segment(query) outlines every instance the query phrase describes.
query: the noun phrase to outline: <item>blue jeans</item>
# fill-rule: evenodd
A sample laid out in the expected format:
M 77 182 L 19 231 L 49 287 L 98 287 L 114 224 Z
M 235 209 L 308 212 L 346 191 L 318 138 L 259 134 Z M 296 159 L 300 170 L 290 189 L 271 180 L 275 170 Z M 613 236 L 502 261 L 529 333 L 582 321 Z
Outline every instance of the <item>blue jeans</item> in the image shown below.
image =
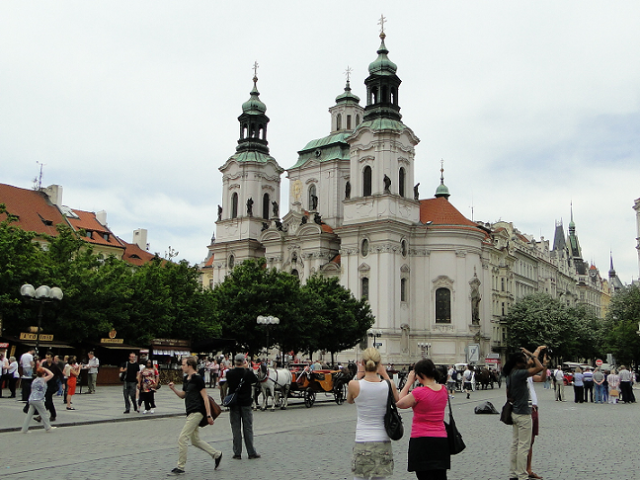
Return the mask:
M 596 382 L 595 387 L 595 402 L 598 403 L 604 403 L 606 395 L 606 390 L 603 384 L 599 386 Z
M 256 451 L 253 444 L 253 414 L 251 406 L 232 406 L 230 409 L 230 421 L 233 437 L 233 450 L 234 456 L 239 456 L 242 452 L 242 447 L 243 433 L 244 435 L 244 441 L 247 452 L 250 456 L 256 455 Z

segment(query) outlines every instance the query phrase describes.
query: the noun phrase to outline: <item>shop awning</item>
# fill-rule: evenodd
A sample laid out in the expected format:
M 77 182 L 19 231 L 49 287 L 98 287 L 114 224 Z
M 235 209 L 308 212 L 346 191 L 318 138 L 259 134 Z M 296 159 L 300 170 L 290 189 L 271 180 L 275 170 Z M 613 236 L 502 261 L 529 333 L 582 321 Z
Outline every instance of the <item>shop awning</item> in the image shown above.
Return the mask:
M 48 342 L 46 343 L 40 343 L 38 346 L 39 349 L 43 350 L 47 348 L 54 348 L 71 349 L 75 349 L 77 348 L 68 344 L 60 343 L 54 343 Z M 26 346 L 35 347 L 36 347 L 36 343 L 34 342 L 23 342 L 22 344 Z
M 99 347 L 107 349 L 118 350 L 132 350 L 137 351 L 141 350 L 141 347 L 137 347 L 129 345 L 121 344 L 95 344 L 96 347 Z
M 153 355 L 170 356 L 190 356 L 191 354 L 190 350 L 186 350 L 182 347 L 161 347 L 153 346 L 152 349 Z

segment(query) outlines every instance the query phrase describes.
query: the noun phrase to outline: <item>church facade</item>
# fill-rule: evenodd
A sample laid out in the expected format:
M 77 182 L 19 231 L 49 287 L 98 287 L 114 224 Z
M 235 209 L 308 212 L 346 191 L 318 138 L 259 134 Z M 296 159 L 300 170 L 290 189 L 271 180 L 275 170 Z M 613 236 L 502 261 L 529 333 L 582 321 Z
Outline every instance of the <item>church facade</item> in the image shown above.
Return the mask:
M 376 320 L 367 342 L 380 348 L 385 361 L 399 365 L 410 363 L 423 356 L 430 356 L 436 363 L 483 362 L 484 356 L 490 353 L 492 311 L 491 306 L 491 289 L 488 248 L 491 244 L 490 230 L 465 218 L 449 201 L 450 194 L 444 183 L 442 167 L 440 183 L 433 198 L 420 199 L 418 182 L 414 175 L 415 147 L 420 141 L 411 128 L 402 122 L 399 97 L 401 81 L 397 74 L 397 67 L 389 58 L 383 31 L 377 57 L 369 66 L 364 107 L 351 90 L 350 79 L 330 110 L 330 128 L 327 136 L 309 142 L 298 154 L 298 162 L 286 170 L 290 190 L 288 210 L 281 215 L 279 203 L 282 173 L 286 172 L 269 153 L 267 137 L 268 118 L 257 88 L 257 78 L 239 119 L 240 135 L 236 151 L 220 169 L 223 176 L 223 198 L 218 210 L 216 229 L 203 270 L 204 283 L 212 286 L 222 281 L 235 264 L 250 258 L 265 257 L 268 266 L 296 275 L 302 283 L 315 274 L 335 277 L 358 298 L 367 297 Z M 357 348 L 341 353 L 339 360 L 358 358 Z

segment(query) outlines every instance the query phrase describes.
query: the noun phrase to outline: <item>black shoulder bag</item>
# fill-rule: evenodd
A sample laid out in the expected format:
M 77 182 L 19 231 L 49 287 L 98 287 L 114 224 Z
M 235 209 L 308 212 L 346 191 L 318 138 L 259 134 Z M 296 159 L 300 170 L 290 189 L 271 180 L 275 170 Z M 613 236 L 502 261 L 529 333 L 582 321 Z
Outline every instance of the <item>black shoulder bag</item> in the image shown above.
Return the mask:
M 243 385 L 245 379 L 243 374 L 243 376 L 234 392 L 230 394 L 229 394 L 223 399 L 222 406 L 225 407 L 231 407 L 237 405 L 237 401 L 238 393 L 240 389 Z
M 507 385 L 507 388 L 506 392 L 507 396 L 507 400 L 502 409 L 500 417 L 501 422 L 507 425 L 513 425 L 512 415 L 513 407 L 513 399 L 510 395 L 510 389 L 508 384 L 512 382 L 510 380 Z
M 449 446 L 449 452 L 451 455 L 455 455 L 463 451 L 466 447 L 461 435 L 458 430 L 453 419 L 450 398 L 448 398 L 449 414 L 449 423 L 445 422 L 445 428 L 446 428 Z
M 402 420 L 396 405 L 391 384 L 389 380 L 385 380 L 387 383 L 389 388 L 386 412 L 384 418 L 384 424 L 386 432 L 391 440 L 398 440 L 402 438 L 404 431 Z

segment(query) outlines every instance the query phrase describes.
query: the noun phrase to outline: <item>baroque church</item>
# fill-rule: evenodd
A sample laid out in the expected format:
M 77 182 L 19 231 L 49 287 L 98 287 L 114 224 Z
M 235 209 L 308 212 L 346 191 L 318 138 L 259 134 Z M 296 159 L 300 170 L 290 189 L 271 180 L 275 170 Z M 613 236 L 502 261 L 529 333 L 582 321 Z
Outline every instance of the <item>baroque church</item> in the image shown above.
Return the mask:
M 291 273 L 304 282 L 312 275 L 336 276 L 357 298 L 367 297 L 376 320 L 368 337 L 369 347 L 374 341 L 385 361 L 400 366 L 427 355 L 439 364 L 473 361 L 480 363 L 491 353 L 491 275 L 486 247 L 491 245 L 490 228 L 467 219 L 452 205 L 441 167 L 441 177 L 433 198 L 420 199 L 418 179 L 414 176 L 415 148 L 420 140 L 411 128 L 402 122 L 400 94 L 401 79 L 397 76 L 397 65 L 389 59 L 383 28 L 376 59 L 368 66 L 365 102 L 352 93 L 348 76 L 346 86 L 329 109 L 330 130 L 327 136 L 310 141 L 299 151 L 297 162 L 285 170 L 269 152 L 267 107 L 260 99 L 255 74 L 249 100 L 242 105 L 237 150 L 221 167 L 223 187 L 216 228 L 203 269 L 203 283 L 212 287 L 223 280 L 234 266 L 249 258 L 265 257 L 268 267 Z M 290 184 L 289 203 L 286 213 L 281 213 L 280 200 L 281 177 L 285 171 Z M 358 358 L 358 347 L 337 357 L 341 361 Z

